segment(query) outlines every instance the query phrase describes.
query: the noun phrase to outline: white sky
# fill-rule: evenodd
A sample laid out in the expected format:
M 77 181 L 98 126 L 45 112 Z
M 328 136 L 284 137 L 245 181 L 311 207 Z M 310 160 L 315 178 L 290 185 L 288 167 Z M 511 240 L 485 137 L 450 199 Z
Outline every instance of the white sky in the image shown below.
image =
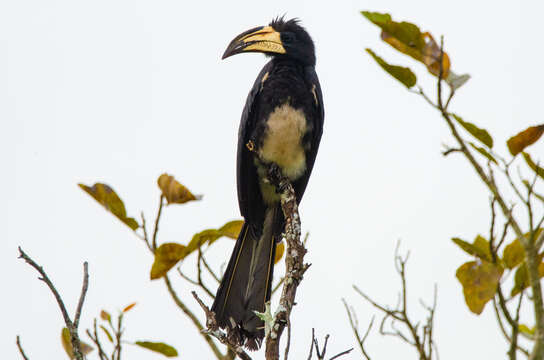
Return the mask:
M 238 122 L 248 89 L 266 60 L 259 54 L 240 55 L 221 62 L 220 57 L 231 38 L 248 28 L 268 23 L 277 14 L 300 17 L 315 41 L 326 112 L 324 133 L 317 161 L 301 210 L 304 230 L 311 231 L 307 261 L 313 263 L 299 291 L 293 317 L 292 359 L 306 358 L 312 326 L 320 337 L 330 333 L 330 355 L 355 345 L 340 298 L 345 297 L 356 309 L 363 329 L 375 311 L 350 289 L 354 283 L 381 302 L 394 305 L 399 284 L 391 261 L 396 241 L 402 238 L 402 249 L 412 251 L 408 271 L 413 317 L 422 316 L 417 299 L 431 299 L 434 282 L 440 289 L 435 333 L 442 359 L 473 358 L 504 358 L 507 349 L 488 306 L 480 318 L 468 312 L 454 271 L 469 259 L 448 240 L 454 235 L 470 240 L 478 233 L 488 234 L 487 192 L 461 156 L 441 157 L 441 142 L 453 143 L 443 122 L 429 106 L 383 72 L 363 50 L 368 46 L 390 62 L 409 65 L 434 97 L 433 83 L 424 68 L 379 42 L 379 29 L 360 16 L 359 10 L 391 12 L 396 20 L 411 21 L 438 37 L 442 33 L 456 73 L 471 73 L 472 80 L 460 90 L 450 108 L 493 133 L 497 150 L 506 155 L 505 141 L 511 134 L 542 121 L 542 30 L 539 24 L 544 5 L 535 1 L 404 1 L 400 0 L 264 2 L 247 1 L 203 2 L 159 1 L 0 1 L 0 157 L 4 173 L 0 180 L 1 216 L 4 235 L 0 250 L 2 277 L 0 344 L 6 359 L 18 358 L 14 337 L 19 334 L 31 359 L 65 359 L 59 340 L 63 320 L 50 292 L 36 277 L 35 271 L 16 258 L 18 244 L 45 267 L 73 313 L 81 285 L 82 261 L 89 261 L 91 281 L 80 327 L 85 330 L 103 307 L 113 312 L 134 301 L 139 305 L 126 317 L 126 340 L 150 339 L 176 345 L 182 359 L 213 358 L 202 339 L 169 298 L 163 283 L 148 281 L 152 258 L 134 235 L 75 185 L 100 181 L 110 184 L 125 201 L 129 215 L 137 216 L 142 209 L 150 223 L 155 214 L 159 193 L 155 180 L 163 171 L 174 175 L 194 192 L 204 194 L 204 201 L 165 209 L 159 241 L 186 243 L 194 233 L 239 217 L 235 186 L 235 157 Z M 368 348 L 375 359 L 416 357 L 415 353 L 400 342 L 374 334 L 368 338 Z M 233 241 L 222 240 L 210 258 L 216 265 L 228 259 Z M 200 318 L 204 317 L 189 295 L 190 287 L 176 280 L 176 289 Z M 126 346 L 125 359 L 157 359 L 156 354 Z M 544 150 L 541 144 L 530 149 L 535 156 Z M 345 359 L 362 358 L 357 349 Z

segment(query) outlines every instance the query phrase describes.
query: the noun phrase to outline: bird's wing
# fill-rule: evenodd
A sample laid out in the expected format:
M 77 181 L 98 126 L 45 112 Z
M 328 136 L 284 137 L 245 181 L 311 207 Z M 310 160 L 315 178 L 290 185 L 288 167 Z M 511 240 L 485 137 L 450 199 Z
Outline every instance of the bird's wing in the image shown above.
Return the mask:
M 249 222 L 259 221 L 264 214 L 264 206 L 260 190 L 257 172 L 252 155 L 247 146 L 251 135 L 256 125 L 258 112 L 256 108 L 263 78 L 272 68 L 272 60 L 263 67 L 263 68 L 257 77 L 253 86 L 248 95 L 245 106 L 243 110 L 239 129 L 237 155 L 237 186 L 239 206 L 242 216 Z
M 314 165 L 320 142 L 323 130 L 324 116 L 324 107 L 322 93 L 318 77 L 314 67 L 305 67 L 305 80 L 309 85 L 311 94 L 310 96 L 315 97 L 315 101 L 313 103 L 315 106 L 314 111 L 311 117 L 313 128 L 311 136 L 310 147 L 306 152 L 306 171 L 304 175 L 293 184 L 294 186 L 297 197 L 297 201 L 300 202 L 305 190 Z

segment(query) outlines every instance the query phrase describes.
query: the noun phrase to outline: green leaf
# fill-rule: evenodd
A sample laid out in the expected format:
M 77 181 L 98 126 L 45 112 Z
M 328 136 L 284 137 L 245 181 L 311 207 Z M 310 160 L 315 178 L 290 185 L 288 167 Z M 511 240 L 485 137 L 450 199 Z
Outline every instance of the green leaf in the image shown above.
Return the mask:
M 533 161 L 528 153 L 523 152 L 522 154 L 528 166 L 540 177 L 544 179 L 544 168 L 543 168 L 539 166 Z
M 534 143 L 541 137 L 544 132 L 544 124 L 537 126 L 532 126 L 512 137 L 507 141 L 507 145 L 510 152 L 514 157 L 525 149 L 525 148 Z
M 489 133 L 484 129 L 482 129 L 473 124 L 469 122 L 464 121 L 462 118 L 457 115 L 452 113 L 451 114 L 460 125 L 473 136 L 488 147 L 491 148 L 493 147 L 493 140 Z
M 485 157 L 490 161 L 496 164 L 497 164 L 497 162 L 495 158 L 485 149 L 482 147 L 476 146 L 474 143 L 470 142 L 469 141 L 469 145 L 475 150 Z
M 70 332 L 69 332 L 68 328 L 64 327 L 61 332 L 61 343 L 68 356 L 71 360 L 75 358 L 72 345 Z M 90 345 L 87 344 L 80 340 L 80 349 L 81 351 L 84 356 L 90 353 L 93 349 Z
M 479 315 L 483 310 L 487 302 L 492 299 L 496 291 L 498 284 L 503 272 L 502 268 L 486 261 L 470 261 L 460 266 L 456 272 L 456 276 L 462 285 L 466 303 L 469 309 L 474 313 Z
M 383 69 L 403 84 L 408 88 L 412 87 L 416 84 L 417 80 L 415 75 L 409 68 L 393 65 L 391 65 L 386 62 L 380 57 L 375 54 L 371 49 L 367 48 L 366 50 Z
M 511 296 L 514 296 L 518 294 L 529 285 L 528 280 L 528 276 L 527 267 L 524 261 L 517 269 L 515 273 L 514 280 L 514 285 L 511 291 Z
M 133 230 L 135 230 L 140 226 L 134 218 L 127 217 L 125 206 L 123 202 L 112 188 L 106 184 L 100 183 L 96 183 L 90 187 L 80 183 L 77 185 L 91 196 L 107 210 L 128 226 Z
M 107 337 L 110 342 L 113 343 L 113 338 L 107 328 L 106 328 L 102 325 L 98 326 L 101 328 Z
M 161 190 L 162 194 L 166 199 L 168 204 L 182 204 L 190 201 L 199 200 L 203 197 L 199 195 L 195 197 L 187 188 L 177 181 L 174 177 L 164 173 L 159 177 L 157 181 L 158 185 Z
M 425 45 L 423 35 L 417 25 L 407 22 L 397 22 L 393 21 L 390 15 L 375 12 L 361 11 L 362 15 L 370 21 L 381 28 L 383 32 L 387 33 L 387 35 L 396 39 L 402 44 L 404 45 L 404 50 L 413 49 L 421 53 Z M 415 54 L 411 54 L 407 51 L 403 51 L 394 46 L 399 50 L 419 60 Z
M 505 265 L 508 269 L 512 269 L 523 262 L 525 257 L 525 253 L 522 245 L 518 238 L 516 239 L 506 246 L 503 253 L 503 260 Z
M 180 244 L 174 243 L 166 243 L 161 245 L 156 249 L 154 261 L 151 270 L 150 275 L 150 279 L 153 280 L 163 277 L 168 271 L 187 255 L 187 250 L 186 246 Z
M 483 260 L 491 261 L 491 256 L 489 248 L 489 242 L 484 238 L 480 235 L 477 236 L 472 244 L 459 238 L 452 238 L 452 241 L 468 254 L 475 256 Z
M 140 341 L 136 341 L 135 344 L 139 346 L 155 352 L 157 352 L 167 357 L 176 357 L 179 355 L 178 354 L 177 350 L 173 347 L 164 343 L 160 342 Z

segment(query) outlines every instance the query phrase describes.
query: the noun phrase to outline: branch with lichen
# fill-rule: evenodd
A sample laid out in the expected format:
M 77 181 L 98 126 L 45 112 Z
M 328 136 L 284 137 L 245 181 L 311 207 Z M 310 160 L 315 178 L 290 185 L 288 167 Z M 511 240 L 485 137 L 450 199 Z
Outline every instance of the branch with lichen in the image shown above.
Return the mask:
M 279 344 L 283 331 L 288 324 L 290 324 L 289 320 L 292 309 L 295 303 L 296 292 L 305 272 L 308 268 L 310 264 L 304 264 L 304 256 L 307 251 L 300 239 L 301 231 L 301 226 L 295 192 L 289 180 L 281 174 L 281 172 L 277 165 L 273 164 L 268 169 L 267 179 L 276 189 L 280 196 L 281 205 L 285 220 L 285 237 L 287 246 L 285 259 L 286 267 L 286 273 L 278 308 L 270 320 L 265 321 L 266 334 L 265 347 L 265 355 L 266 359 L 279 359 Z

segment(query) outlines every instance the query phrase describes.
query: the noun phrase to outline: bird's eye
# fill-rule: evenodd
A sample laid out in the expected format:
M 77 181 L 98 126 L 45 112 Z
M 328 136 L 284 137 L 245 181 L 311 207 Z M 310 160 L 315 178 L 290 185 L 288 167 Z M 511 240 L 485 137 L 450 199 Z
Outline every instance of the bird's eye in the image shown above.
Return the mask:
M 295 39 L 295 35 L 293 33 L 289 32 L 285 32 L 284 34 L 283 32 L 281 37 L 284 44 L 288 44 L 293 43 Z

